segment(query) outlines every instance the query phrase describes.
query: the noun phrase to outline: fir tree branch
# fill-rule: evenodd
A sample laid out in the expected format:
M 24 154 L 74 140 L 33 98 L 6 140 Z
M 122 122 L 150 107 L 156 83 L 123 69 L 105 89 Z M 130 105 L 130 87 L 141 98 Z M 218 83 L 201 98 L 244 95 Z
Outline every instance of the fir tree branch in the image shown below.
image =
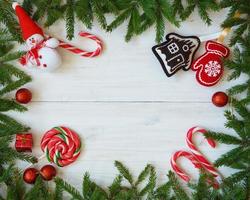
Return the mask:
M 18 51 L 20 52 L 15 52 L 7 54 L 1 57 L 0 58 L 0 63 L 2 63 L 11 61 L 19 59 L 25 52 Z
M 87 173 L 84 174 L 84 175 L 82 187 L 83 187 L 82 192 L 84 198 L 86 199 L 97 198 L 97 197 L 100 198 L 107 197 L 106 192 L 96 184 L 90 180 L 89 174 Z
M 125 20 L 129 18 L 131 12 L 131 8 L 129 7 L 121 13 L 112 23 L 111 21 L 111 24 L 107 26 L 107 31 L 111 32 L 112 31 L 123 23 L 125 22 Z
M 155 195 L 154 195 L 157 200 L 160 199 L 158 200 L 164 199 L 169 200 L 171 199 L 170 196 L 171 185 L 170 182 L 168 182 L 158 187 L 155 192 Z
M 8 28 L 0 28 L 0 40 L 1 44 L 0 42 L 1 46 L 2 46 L 6 45 L 15 40 L 15 38 L 13 38 L 7 29 Z
M 4 112 L 8 111 L 13 110 L 21 112 L 27 111 L 27 108 L 23 106 L 12 100 L 4 99 L 0 99 L 0 112 Z
M 93 12 L 92 7 L 89 1 L 87 0 L 78 0 L 75 5 L 75 9 L 77 18 L 88 28 L 92 28 L 93 18 L 94 18 L 93 16 Z
M 57 176 L 54 180 L 58 188 L 59 187 L 63 189 L 69 193 L 74 199 L 79 200 L 85 200 L 75 188 L 68 183 L 62 179 L 58 177 Z
M 31 3 L 34 3 L 37 8 L 34 14 L 33 13 L 33 18 L 36 22 L 37 21 L 46 15 L 47 12 L 49 7 L 51 4 L 51 0 L 36 0 L 33 2 Z
M 70 41 L 74 36 L 74 11 L 73 7 L 74 9 L 74 4 L 73 0 L 67 0 L 67 7 L 65 13 L 66 23 L 67 37 Z
M 192 194 L 192 197 L 194 200 L 207 199 L 211 198 L 211 188 L 212 186 L 207 184 L 207 181 L 210 180 L 212 182 L 213 177 L 209 176 L 207 176 L 209 175 L 203 172 L 205 171 L 201 171 L 200 174 L 200 176 L 197 184 L 194 184 L 192 187 L 194 191 Z
M 175 176 L 173 172 L 169 171 L 168 175 L 169 181 L 174 192 L 176 198 L 178 199 L 185 200 L 189 200 L 189 198 L 185 191 L 182 188 L 180 184 Z
M 0 154 L 3 160 L 5 160 L 2 162 L 6 163 L 11 162 L 18 159 L 21 160 L 31 163 L 35 163 L 37 162 L 37 158 L 34 157 L 34 156 L 20 152 L 18 152 L 15 150 L 9 147 L 6 147 Z
M 250 14 L 249 9 L 250 11 L 250 6 L 248 2 L 243 0 L 235 1 L 229 1 L 223 0 L 221 3 L 221 7 L 224 8 L 230 7 L 230 11 L 226 20 L 222 23 L 222 27 L 225 28 L 229 28 L 237 26 L 235 31 L 234 32 L 230 42 L 230 46 L 232 46 L 234 45 L 241 40 L 241 38 L 244 34 L 245 33 L 250 34 L 250 24 L 249 17 L 250 19 Z M 241 16 L 236 18 L 235 16 L 236 12 L 238 12 L 242 15 Z
M 232 99 L 233 106 L 237 113 L 242 117 L 248 119 L 250 119 L 250 114 L 245 104 L 244 104 L 240 101 L 235 100 L 237 99 Z
M 46 185 L 43 181 L 41 176 L 39 175 L 37 178 L 35 183 L 33 187 L 27 192 L 25 196 L 25 200 L 32 200 L 37 199 L 46 200 L 51 198 L 51 195 L 48 190 L 48 185 Z
M 6 168 L 2 174 L 0 174 L 0 184 L 7 181 L 11 175 L 12 171 L 13 169 L 14 171 L 14 164 L 12 164 L 8 166 L 7 169 Z
M 118 170 L 123 177 L 132 185 L 130 186 L 134 186 L 134 183 L 133 178 L 131 174 L 127 168 L 120 162 L 119 161 L 115 161 L 115 165 Z
M 250 148 L 246 149 L 241 146 L 239 147 L 233 148 L 233 149 L 226 153 L 220 156 L 214 163 L 214 165 L 218 167 L 221 166 L 229 166 L 229 167 L 236 162 L 238 162 L 242 160 L 243 156 L 249 156 L 246 154 L 250 153 Z
M 0 137 L 5 136 L 11 135 L 15 134 L 19 132 L 24 132 L 28 130 L 29 130 L 29 128 L 19 123 L 15 120 L 10 117 L 8 117 L 8 116 L 1 113 L 0 114 Z
M 7 80 L 7 82 L 4 82 L 5 84 L 5 88 L 4 86 L 0 91 L 0 96 L 6 93 L 10 92 L 14 90 L 31 81 L 31 77 L 27 75 L 23 72 L 20 70 L 9 64 L 4 64 L 4 65 L 0 67 L 0 82 L 1 84 L 1 78 L 5 78 L 3 77 L 1 77 L 1 72 L 2 74 L 3 75 L 8 74 L 9 76 L 12 75 L 20 79 L 15 81 L 9 80 Z M 6 85 L 7 83 L 9 84 L 7 85 Z
M 65 10 L 65 7 L 57 7 L 53 8 L 49 8 L 48 11 L 48 12 L 45 24 L 44 23 L 45 27 L 49 27 L 53 25 L 55 22 L 62 18 L 63 18 Z
M 232 87 L 228 90 L 230 96 L 231 94 L 231 96 L 236 95 L 242 93 L 246 90 L 248 90 L 250 87 L 250 85 L 247 81 L 247 83 L 236 85 Z
M 17 168 L 14 168 L 11 173 L 9 178 L 8 179 L 5 183 L 7 187 L 7 197 L 6 199 L 16 200 L 23 199 L 24 197 L 25 192 L 25 188 L 21 171 Z
M 24 0 L 22 4 L 22 6 L 26 12 L 30 15 L 31 15 L 33 11 L 32 0 Z
M 220 143 L 229 144 L 234 144 L 238 145 L 243 143 L 242 142 L 239 138 L 229 135 L 222 133 L 218 133 L 210 131 L 208 131 L 205 135 L 206 138 L 208 138 L 216 140 L 220 142 Z
M 224 180 L 225 184 L 230 183 L 236 183 L 240 182 L 247 177 L 245 176 L 248 175 L 250 171 L 248 170 L 243 170 L 238 172 L 237 172 L 232 175 L 228 177 Z
M 225 127 L 234 129 L 234 130 L 244 141 L 247 137 L 247 134 L 245 129 L 246 123 L 242 122 L 244 121 L 239 120 L 233 115 L 232 114 L 230 111 L 225 111 L 225 116 L 227 120 L 226 124 L 225 122 Z
M 140 174 L 138 177 L 137 182 L 136 180 L 135 185 L 136 187 L 145 180 L 151 171 L 152 166 L 148 164 Z
M 62 188 L 58 185 L 56 185 L 55 190 L 55 200 L 59 200 L 63 199 L 63 192 Z
M 102 8 L 101 1 L 97 0 L 92 0 L 91 3 L 93 12 L 95 15 L 97 19 L 97 20 L 103 29 L 106 29 L 107 25 L 106 19 L 103 12 Z
M 7 28 L 9 32 L 16 41 L 22 41 L 19 29 L 18 28 L 18 24 L 14 17 L 13 12 L 12 5 L 11 7 L 11 2 L 7 1 L 2 1 L 0 5 L 0 11 L 1 9 L 0 16 L 0 24 L 3 24 Z
M 187 6 L 186 7 L 183 5 L 181 0 L 174 0 L 173 3 L 173 9 L 175 14 L 180 16 L 180 17 L 183 21 L 187 19 L 194 11 L 195 8 L 197 7 L 199 14 L 201 18 L 206 24 L 211 25 L 212 20 L 210 18 L 208 14 L 208 11 L 219 11 L 220 9 L 219 5 L 217 4 L 215 0 L 202 0 L 198 1 L 194 0 L 187 0 L 186 2 Z
M 110 199 L 116 198 L 115 197 L 122 189 L 122 185 L 121 187 L 122 180 L 123 180 L 121 175 L 118 175 L 114 180 L 112 184 L 110 185 L 112 186 L 109 186 Z
M 146 186 L 141 190 L 139 194 L 140 194 L 141 197 L 146 196 L 144 195 L 148 194 L 148 199 L 151 199 L 153 197 L 154 191 L 156 184 L 156 173 L 154 167 L 151 166 L 150 169 L 150 173 L 149 180 Z

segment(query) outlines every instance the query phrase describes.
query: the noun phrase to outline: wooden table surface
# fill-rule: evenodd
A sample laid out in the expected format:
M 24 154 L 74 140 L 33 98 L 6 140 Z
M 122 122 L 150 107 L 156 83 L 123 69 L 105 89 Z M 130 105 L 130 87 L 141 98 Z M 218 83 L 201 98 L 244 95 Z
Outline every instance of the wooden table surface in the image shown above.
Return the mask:
M 34 143 L 33 154 L 41 157 L 40 140 L 45 132 L 54 126 L 63 125 L 70 127 L 79 134 L 85 147 L 77 161 L 69 166 L 58 169 L 59 175 L 79 188 L 81 188 L 82 176 L 85 171 L 89 172 L 93 180 L 104 186 L 110 184 L 117 173 L 114 167 L 114 160 L 122 161 L 129 167 L 135 176 L 140 172 L 147 163 L 153 164 L 156 168 L 159 184 L 166 179 L 166 174 L 170 167 L 170 157 L 177 150 L 187 149 L 185 138 L 187 130 L 193 126 L 198 125 L 212 130 L 232 132 L 224 128 L 225 119 L 222 112 L 229 107 L 221 108 L 214 107 L 210 100 L 213 93 L 220 90 L 224 91 L 235 83 L 226 82 L 227 69 L 223 80 L 218 85 L 210 88 L 201 87 L 196 81 L 195 73 L 191 71 L 186 72 L 181 71 L 171 78 L 166 77 L 158 61 L 151 51 L 151 47 L 155 44 L 155 33 L 153 28 L 128 43 L 124 42 L 124 37 L 126 29 L 126 24 L 111 33 L 105 33 L 96 23 L 90 32 L 97 35 L 104 41 L 105 49 L 102 55 L 96 58 L 83 58 L 61 49 L 60 52 L 63 58 L 63 64 L 59 70 L 53 73 L 42 73 L 31 71 L 27 71 L 33 77 L 33 81 L 26 86 L 32 90 L 34 97 L 32 103 L 28 104 L 29 111 L 23 114 L 15 113 L 10 114 L 29 126 L 34 136 Z M 226 15 L 226 10 L 219 13 L 210 13 L 214 21 L 212 26 L 206 26 L 195 13 L 178 29 L 169 24 L 166 32 L 176 32 L 183 35 L 208 35 L 220 31 L 220 25 Z M 220 144 L 214 149 L 210 148 L 202 136 L 197 136 L 196 141 L 203 153 L 212 161 L 231 148 Z M 46 32 L 61 39 L 65 38 L 64 22 L 59 22 Z M 77 37 L 71 42 L 79 47 L 87 49 L 94 49 L 94 43 L 88 40 Z M 179 163 L 196 180 L 199 174 L 187 160 L 183 159 Z M 230 174 L 233 170 L 226 168 L 219 168 L 225 176 Z M 85 30 L 79 22 L 76 26 L 76 31 Z M 44 159 L 39 162 L 38 167 L 48 162 Z M 20 163 L 21 167 L 25 168 L 26 163 Z M 197 56 L 203 52 L 199 51 Z M 204 49 L 204 44 L 200 49 Z

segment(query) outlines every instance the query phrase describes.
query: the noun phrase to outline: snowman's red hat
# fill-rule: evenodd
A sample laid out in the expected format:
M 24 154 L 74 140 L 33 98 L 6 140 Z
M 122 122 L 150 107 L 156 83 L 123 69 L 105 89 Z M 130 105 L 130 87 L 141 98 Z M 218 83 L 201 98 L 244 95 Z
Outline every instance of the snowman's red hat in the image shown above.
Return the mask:
M 12 6 L 15 11 L 19 21 L 20 27 L 22 31 L 22 35 L 24 40 L 26 40 L 31 36 L 35 34 L 39 34 L 43 36 L 44 36 L 42 29 L 37 25 L 25 11 L 19 4 L 15 2 L 15 3 L 12 4 Z

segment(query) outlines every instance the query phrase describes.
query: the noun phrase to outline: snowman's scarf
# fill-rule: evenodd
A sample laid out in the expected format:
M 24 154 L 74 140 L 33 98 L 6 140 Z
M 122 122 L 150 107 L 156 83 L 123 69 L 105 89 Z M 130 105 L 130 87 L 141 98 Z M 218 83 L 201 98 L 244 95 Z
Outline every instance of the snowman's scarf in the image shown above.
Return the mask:
M 38 53 L 40 49 L 46 46 L 45 43 L 46 40 L 45 40 L 41 41 L 41 42 L 37 44 L 28 51 L 25 55 L 20 58 L 20 60 L 19 60 L 22 65 L 25 66 L 28 62 L 29 61 L 34 65 L 38 66 L 37 67 L 41 66 L 41 64 L 39 60 L 39 53 Z M 35 63 L 33 61 L 34 59 Z

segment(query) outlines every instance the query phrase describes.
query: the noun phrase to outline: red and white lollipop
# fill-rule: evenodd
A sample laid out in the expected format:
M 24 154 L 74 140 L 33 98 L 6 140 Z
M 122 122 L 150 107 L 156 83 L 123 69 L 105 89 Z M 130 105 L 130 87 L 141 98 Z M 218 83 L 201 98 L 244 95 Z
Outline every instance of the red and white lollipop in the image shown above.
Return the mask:
M 47 132 L 46 132 L 41 141 L 41 148 L 43 152 L 45 152 L 47 158 L 49 162 L 53 162 L 59 166 L 62 167 L 66 166 L 70 164 L 76 160 L 80 154 L 81 146 L 81 142 L 79 136 L 72 130 L 66 127 L 60 126 L 59 127 L 55 127 Z

